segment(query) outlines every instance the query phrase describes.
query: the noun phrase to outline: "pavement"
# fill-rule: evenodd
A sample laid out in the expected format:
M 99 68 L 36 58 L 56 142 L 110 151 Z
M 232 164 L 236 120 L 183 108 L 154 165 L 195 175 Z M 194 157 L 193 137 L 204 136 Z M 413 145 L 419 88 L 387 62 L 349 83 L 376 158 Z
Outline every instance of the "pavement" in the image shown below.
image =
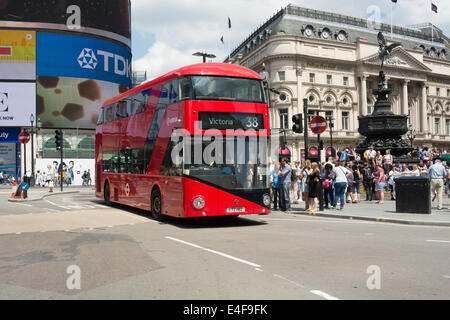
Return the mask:
M 437 210 L 437 199 L 432 204 L 432 214 L 426 214 L 396 213 L 396 202 L 388 200 L 391 197 L 385 197 L 385 204 L 379 204 L 375 201 L 367 201 L 363 200 L 359 203 L 346 203 L 343 210 L 326 210 L 315 213 L 309 213 L 304 210 L 305 206 L 304 202 L 295 203 L 291 205 L 292 210 L 286 214 L 318 216 L 319 217 L 338 218 L 354 220 L 358 220 L 382 222 L 412 225 L 420 225 L 437 226 L 450 227 L 450 198 L 444 194 L 443 197 L 443 210 Z M 361 199 L 365 199 L 365 195 L 361 195 Z
M 66 194 L 79 193 L 83 191 L 90 190 L 94 193 L 94 187 L 92 186 L 83 187 L 79 186 L 64 186 L 62 192 L 59 187 L 54 187 L 53 192 L 49 192 L 49 187 L 40 188 L 42 187 L 34 187 L 30 188 L 27 192 L 27 199 L 17 198 L 9 198 L 8 201 L 11 202 L 27 202 L 38 201 L 42 200 L 47 197 Z M 2 185 L 0 188 L 0 193 L 4 193 L 8 190 L 12 191 L 12 187 L 7 185 Z

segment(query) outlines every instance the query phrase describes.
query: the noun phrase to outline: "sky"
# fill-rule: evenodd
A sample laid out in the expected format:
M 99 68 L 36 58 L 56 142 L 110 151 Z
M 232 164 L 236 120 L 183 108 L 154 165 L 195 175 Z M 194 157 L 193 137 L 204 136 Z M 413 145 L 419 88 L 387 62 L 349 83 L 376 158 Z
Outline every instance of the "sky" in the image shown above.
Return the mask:
M 240 44 L 252 33 L 283 7 L 291 4 L 303 7 L 337 13 L 366 19 L 378 16 L 381 22 L 390 23 L 390 0 L 294 0 L 290 1 L 280 0 L 168 0 L 160 1 L 138 0 L 131 0 L 132 12 L 132 36 L 133 68 L 137 71 L 147 71 L 147 78 L 152 79 L 182 66 L 202 62 L 202 58 L 191 55 L 199 51 L 215 54 L 217 58 L 207 61 L 221 62 Z M 445 32 L 450 38 L 450 0 L 399 0 L 393 6 L 393 24 L 401 26 L 427 22 L 431 22 Z M 439 8 L 437 14 L 431 11 L 431 1 Z M 232 27 L 228 29 L 228 18 L 230 18 Z M 225 45 L 220 40 L 223 35 Z

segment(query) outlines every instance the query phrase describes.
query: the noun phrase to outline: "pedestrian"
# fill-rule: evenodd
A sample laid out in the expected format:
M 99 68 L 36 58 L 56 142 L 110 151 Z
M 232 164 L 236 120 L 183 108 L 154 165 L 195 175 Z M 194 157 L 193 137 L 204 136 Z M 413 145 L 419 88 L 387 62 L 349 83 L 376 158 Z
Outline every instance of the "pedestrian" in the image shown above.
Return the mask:
M 323 176 L 323 180 L 324 200 L 325 204 L 324 208 L 326 209 L 330 209 L 331 208 L 329 207 L 333 205 L 333 200 L 334 196 L 333 192 L 334 192 L 332 180 L 332 171 L 334 167 L 330 163 L 326 163 L 325 166 Z
M 353 203 L 354 201 L 353 186 L 354 180 L 353 167 L 352 169 L 353 163 L 354 162 L 350 161 L 347 166 L 347 170 L 351 172 L 351 176 L 350 174 L 347 178 L 347 184 L 346 197 L 347 203 Z
M 438 204 L 437 209 L 442 211 L 443 199 L 443 190 L 444 180 L 448 173 L 444 166 L 442 164 L 440 159 L 436 159 L 435 163 L 428 168 L 428 175 L 431 180 L 431 195 L 436 194 L 438 200 Z
M 281 165 L 282 164 L 277 164 L 277 169 L 275 166 L 271 173 L 270 178 L 273 196 L 273 208 L 276 212 L 276 209 L 277 211 L 279 206 L 281 209 L 281 205 L 279 204 L 281 199 L 280 194 L 281 181 L 279 176 L 279 172 L 282 170 Z
M 82 186 L 87 186 L 88 180 L 87 171 L 85 170 L 82 176 L 82 181 L 83 179 Z
M 390 150 L 386 150 L 386 154 L 383 157 L 383 164 L 385 172 L 388 172 L 393 163 L 393 157 L 390 152 Z
M 375 168 L 377 169 L 374 173 L 374 180 L 376 187 L 375 191 L 377 195 L 377 199 L 380 200 L 376 203 L 380 204 L 384 204 L 384 187 L 386 180 L 386 176 L 384 170 L 380 164 L 377 164 Z
M 352 168 L 353 174 L 353 188 L 352 192 L 354 196 L 353 197 L 353 203 L 358 203 L 362 200 L 360 200 L 361 190 L 361 185 L 362 175 L 357 165 L 355 163 Z
M 46 179 L 49 185 L 49 192 L 53 192 L 54 184 L 54 175 L 53 177 L 54 171 L 54 169 L 50 164 L 47 166 Z
M 345 203 L 345 193 L 347 189 L 347 177 L 352 174 L 344 165 L 346 165 L 342 162 L 337 162 L 333 171 L 332 177 L 335 181 L 334 186 L 334 198 L 333 205 L 331 209 L 337 209 L 337 205 L 338 199 L 340 202 L 340 210 L 343 210 Z
M 291 210 L 290 196 L 290 192 L 291 178 L 292 170 L 288 163 L 289 162 L 287 158 L 283 158 L 282 161 L 282 170 L 279 174 L 279 175 L 281 179 L 282 200 L 283 204 L 282 211 L 287 211 L 287 212 Z
M 371 163 L 372 167 L 375 167 L 375 160 L 377 153 L 375 150 L 374 146 L 373 145 L 371 146 L 370 147 L 368 151 L 368 156 L 369 160 Z
M 309 208 L 308 189 L 307 177 L 308 177 L 312 170 L 311 169 L 311 164 L 310 160 L 306 160 L 304 163 L 304 167 L 302 169 L 301 173 L 300 178 L 302 182 L 302 192 L 303 200 L 305 203 L 305 210 L 306 212 Z
M 318 205 L 319 203 L 318 199 L 320 192 L 320 178 L 321 176 L 319 167 L 318 163 L 314 162 L 311 167 L 312 167 L 312 171 L 310 175 L 308 177 L 308 186 L 309 210 L 306 212 L 317 213 L 318 209 Z

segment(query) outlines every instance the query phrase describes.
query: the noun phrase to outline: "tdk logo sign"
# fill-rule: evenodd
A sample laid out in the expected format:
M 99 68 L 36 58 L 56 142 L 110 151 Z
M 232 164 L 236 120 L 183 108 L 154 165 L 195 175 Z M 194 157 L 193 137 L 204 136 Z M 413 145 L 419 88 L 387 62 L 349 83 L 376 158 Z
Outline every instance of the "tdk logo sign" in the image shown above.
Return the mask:
M 106 72 L 113 72 L 118 75 L 123 76 L 129 77 L 131 73 L 131 65 L 128 59 L 116 54 L 109 52 L 101 50 L 97 50 L 96 55 L 93 50 L 88 48 L 84 48 L 81 52 L 77 60 L 81 68 L 86 69 L 95 70 L 99 62 L 97 56 L 103 57 L 103 70 Z M 110 62 L 114 62 L 114 67 L 110 69 Z

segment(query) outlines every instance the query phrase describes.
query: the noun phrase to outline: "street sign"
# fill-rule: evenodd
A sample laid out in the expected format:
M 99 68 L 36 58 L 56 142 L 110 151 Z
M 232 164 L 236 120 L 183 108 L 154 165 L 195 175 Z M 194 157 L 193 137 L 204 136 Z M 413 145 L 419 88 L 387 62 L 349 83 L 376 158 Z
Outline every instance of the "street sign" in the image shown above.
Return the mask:
M 19 141 L 23 144 L 27 144 L 30 140 L 31 137 L 29 133 L 24 131 L 19 134 Z
M 317 116 L 313 118 L 310 123 L 310 128 L 312 132 L 316 134 L 320 134 L 324 132 L 327 128 L 327 123 L 326 119 L 320 116 Z

